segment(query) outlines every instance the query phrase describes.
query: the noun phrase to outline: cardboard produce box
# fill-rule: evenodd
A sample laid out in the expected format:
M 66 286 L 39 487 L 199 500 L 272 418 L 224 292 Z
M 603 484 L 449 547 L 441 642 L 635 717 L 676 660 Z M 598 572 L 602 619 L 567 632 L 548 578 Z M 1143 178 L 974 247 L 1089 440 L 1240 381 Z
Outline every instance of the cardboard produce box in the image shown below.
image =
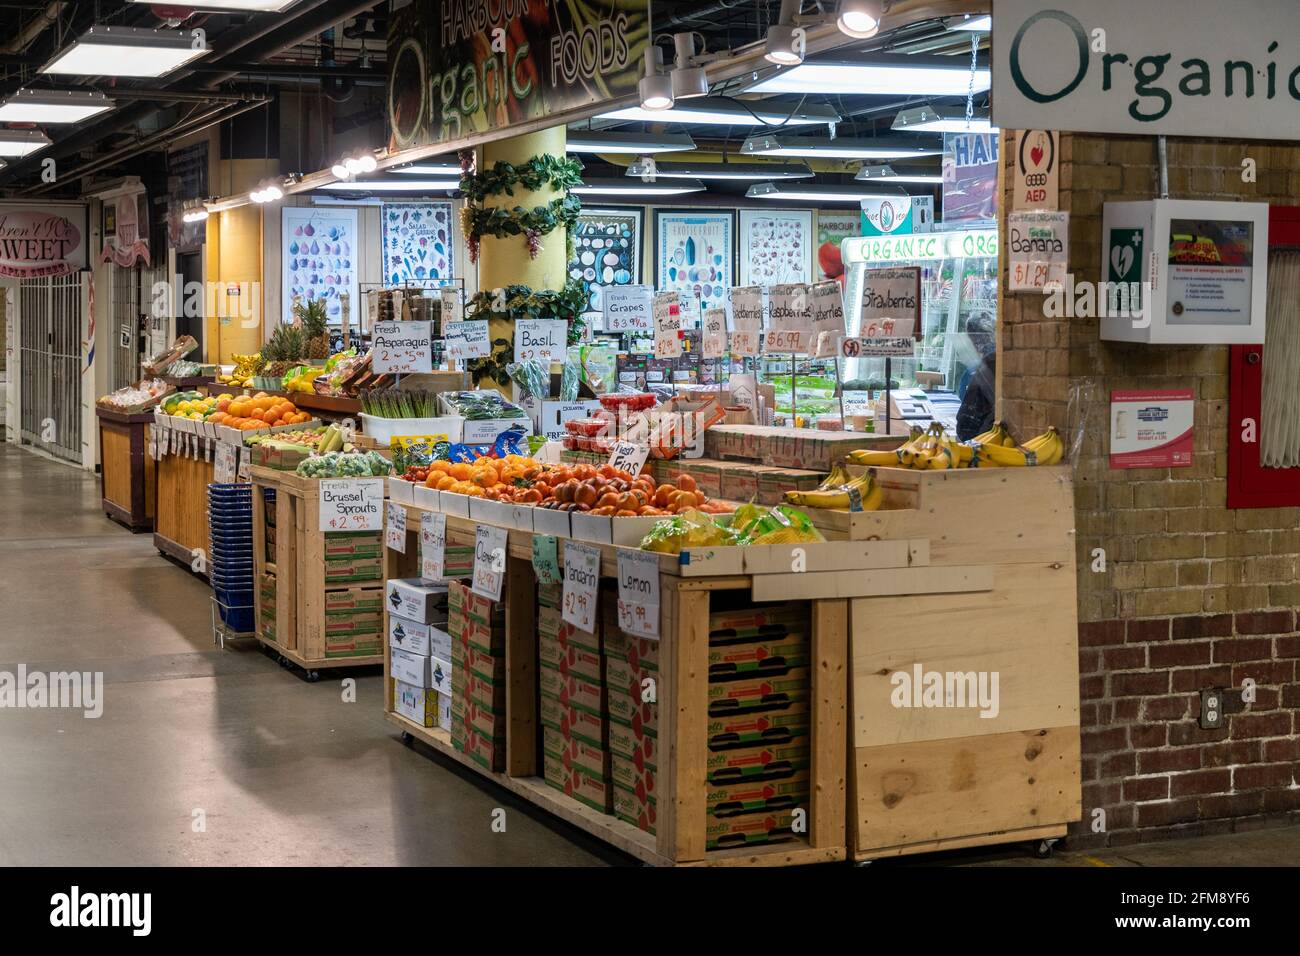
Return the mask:
M 589 777 L 603 783 L 610 782 L 610 751 L 579 739 L 567 736 L 562 731 L 547 727 L 543 727 L 543 750 L 544 754 L 560 758 L 566 770 L 577 769 Z
M 414 654 L 397 648 L 390 648 L 390 675 L 395 679 L 410 685 L 422 688 L 432 688 L 431 673 L 431 657 Z
M 324 562 L 325 568 L 325 582 L 330 583 L 381 580 L 383 576 L 382 557 L 364 557 L 342 556 L 333 558 L 327 557 Z
M 418 578 L 406 579 L 389 579 L 386 590 L 386 601 L 389 612 L 410 621 L 427 624 L 440 624 L 447 621 L 450 602 L 449 589 L 447 584 L 433 584 Z
M 395 678 L 393 708 L 395 712 L 421 726 L 431 728 L 438 725 L 439 707 L 439 694 L 435 691 L 412 685 Z
M 433 655 L 448 661 L 452 660 L 452 637 L 448 632 L 437 625 L 415 622 L 390 614 L 388 630 L 389 643 L 391 647 L 403 649 L 415 654 L 426 656 Z
M 471 727 L 466 727 L 462 751 L 472 760 L 490 772 L 500 772 L 504 770 L 505 748 L 504 736 L 498 738 L 481 734 Z
M 811 718 L 809 705 L 806 701 L 802 703 L 769 709 L 759 708 L 748 712 L 710 716 L 707 723 L 708 740 L 711 747 L 730 746 L 755 746 L 767 743 L 784 743 L 810 734 Z
M 809 771 L 801 770 L 791 776 L 781 779 L 747 779 L 729 783 L 708 785 L 706 804 L 709 814 L 716 818 L 723 818 L 742 814 L 791 810 L 802 806 L 807 809 L 810 794 Z
M 324 554 L 327 559 L 341 557 L 377 557 L 382 555 L 383 541 L 381 532 L 361 531 L 363 532 L 325 532 Z
M 793 668 L 807 666 L 809 662 L 809 641 L 804 634 L 793 633 L 768 640 L 729 644 L 710 644 L 708 652 L 709 680 L 725 680 L 740 677 L 752 677 L 766 675 L 783 675 Z
M 560 718 L 557 729 L 568 739 L 577 740 L 596 748 L 604 750 L 608 748 L 609 722 L 603 717 L 565 704 L 557 700 L 555 705 L 559 708 Z
M 325 654 L 326 659 L 348 658 L 378 655 L 382 649 L 382 642 L 377 631 L 373 640 L 366 640 L 360 635 L 339 638 L 336 642 L 326 635 Z
M 656 833 L 657 803 L 656 798 L 641 799 L 634 793 L 615 786 L 613 790 L 614 813 L 617 818 L 631 824 L 652 835 Z
M 785 744 L 771 746 L 767 745 L 710 751 L 706 759 L 708 782 L 719 784 L 751 779 L 778 779 L 787 778 L 809 767 L 811 758 L 808 738 L 804 737 Z
M 656 766 L 658 745 L 656 733 L 649 731 L 642 725 L 635 726 L 612 718 L 607 722 L 609 749 L 612 754 L 627 760 L 638 761 Z
M 708 713 L 710 717 L 740 714 L 792 705 L 807 704 L 810 699 L 809 673 L 807 668 L 797 668 L 780 677 L 761 677 L 743 680 L 710 683 L 708 687 Z
M 640 800 L 649 799 L 655 795 L 655 778 L 656 768 L 651 765 L 617 756 L 612 756 L 610 766 L 614 787 L 634 793 Z
M 467 727 L 485 737 L 504 742 L 506 731 L 506 717 L 504 711 L 482 705 L 470 699 L 465 706 L 464 717 Z
M 709 616 L 709 644 L 740 643 L 786 636 L 795 633 L 807 634 L 811 623 L 811 608 L 807 603 L 797 602 L 785 604 L 768 604 L 752 606 L 732 610 L 714 611 Z
M 603 684 L 589 681 L 573 675 L 564 675 L 552 668 L 541 666 L 539 670 L 539 679 L 541 692 L 558 698 L 561 703 L 588 712 L 600 718 L 605 712 L 605 689 Z
M 383 630 L 382 611 L 361 610 L 327 611 L 324 616 L 324 630 L 327 637 L 344 636 L 363 636 L 368 638 L 379 635 Z
M 782 503 L 786 491 L 807 491 L 816 489 L 827 475 L 823 472 L 785 468 L 768 467 L 761 470 L 758 475 L 758 503 L 769 506 Z
M 706 828 L 706 849 L 718 849 L 778 842 L 794 838 L 791 829 L 794 818 L 794 809 L 767 813 L 748 814 L 722 818 L 709 816 Z
M 895 447 L 898 441 L 863 433 L 825 431 L 816 429 L 747 425 L 719 425 L 711 426 L 705 433 L 705 456 L 716 459 L 741 459 L 774 466 L 828 472 L 836 460 L 842 458 L 850 451 L 861 448 Z
M 602 813 L 610 813 L 612 809 L 612 786 L 607 782 L 603 782 L 590 777 L 577 768 L 567 769 L 560 758 L 544 754 L 543 760 L 544 770 L 544 779 L 551 785 L 576 800 Z
M 325 612 L 354 611 L 368 611 L 383 614 L 383 590 L 372 587 L 355 587 L 326 591 L 325 596 Z

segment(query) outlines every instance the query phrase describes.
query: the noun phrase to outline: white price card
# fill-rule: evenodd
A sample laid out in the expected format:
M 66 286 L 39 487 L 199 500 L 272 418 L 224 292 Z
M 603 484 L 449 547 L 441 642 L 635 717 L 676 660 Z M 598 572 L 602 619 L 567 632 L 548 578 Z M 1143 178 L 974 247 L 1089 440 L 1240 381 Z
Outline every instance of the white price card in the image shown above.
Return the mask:
M 245 482 L 251 481 L 251 449 L 239 446 L 237 477 L 238 481 Z
M 500 602 L 507 562 L 507 529 L 488 525 L 476 525 L 475 557 L 473 569 L 472 590 L 477 594 Z
M 562 619 L 582 631 L 594 633 L 596 628 L 597 596 L 600 568 L 600 552 L 598 548 L 566 540 L 564 546 L 564 558 L 562 598 Z
M 828 333 L 832 336 L 838 336 L 846 333 L 843 306 L 843 293 L 840 284 L 835 281 L 815 283 L 811 288 L 811 303 L 812 315 L 811 328 L 815 334 Z
M 764 314 L 763 289 L 759 286 L 748 286 L 746 287 L 735 287 L 730 290 L 732 329 L 758 332 L 762 329 Z
M 441 321 L 444 328 L 448 322 L 456 322 L 462 320 L 462 311 L 461 294 L 459 288 L 444 288 L 439 291 L 441 315 Z
M 514 351 L 514 361 L 519 362 L 537 360 L 541 361 L 564 362 L 567 356 L 567 342 L 568 324 L 563 320 L 520 319 L 515 322 Z
M 682 348 L 680 332 L 682 326 L 681 307 L 678 293 L 663 293 L 654 298 L 652 307 L 654 326 L 654 358 L 673 358 L 682 356 Z
M 366 478 L 362 479 L 321 479 L 319 494 L 319 525 L 322 532 L 353 531 L 382 531 L 384 518 L 385 479 L 381 478 Z
M 604 318 L 604 327 L 606 332 L 650 331 L 653 327 L 651 307 L 652 289 L 647 285 L 609 286 L 603 290 Z
M 431 322 L 426 321 L 376 322 L 373 332 L 372 362 L 375 373 L 430 373 L 432 369 L 432 341 Z
M 795 283 L 772 286 L 769 293 L 769 328 L 773 330 L 792 331 L 807 331 L 811 325 L 810 298 L 807 285 Z
M 702 354 L 704 359 L 714 359 L 722 357 L 726 348 L 726 314 L 724 309 L 709 309 L 704 311 L 702 342 Z
M 760 344 L 761 332 L 757 330 L 743 329 L 736 329 L 731 334 L 730 352 L 734 355 L 745 357 L 760 355 Z
M 406 543 L 406 511 L 401 503 L 389 501 L 386 506 L 387 516 L 385 530 L 385 541 L 388 548 L 401 553 L 405 553 Z
M 881 336 L 867 337 L 847 337 L 842 339 L 840 349 L 842 358 L 884 357 L 911 357 L 915 354 L 916 341 L 909 335 L 888 337 Z
M 221 441 L 217 446 L 214 464 L 214 479 L 217 484 L 233 483 L 237 480 L 239 447 Z
M 446 515 L 440 512 L 425 512 L 421 514 L 420 535 L 420 575 L 422 579 L 434 582 L 444 580 L 445 573 Z
M 485 320 L 443 322 L 442 326 L 446 354 L 449 359 L 466 359 L 484 357 L 490 355 L 489 323 Z
M 769 329 L 764 334 L 763 351 L 771 353 L 807 354 L 812 352 L 816 344 L 816 338 L 807 330 L 795 330 Z
M 619 441 L 615 443 L 608 463 L 611 467 L 625 471 L 635 477 L 639 475 L 649 455 L 649 445 Z
M 619 548 L 617 555 L 618 579 L 618 626 L 627 633 L 646 638 L 659 639 L 659 616 L 660 594 L 659 559 L 657 553 Z

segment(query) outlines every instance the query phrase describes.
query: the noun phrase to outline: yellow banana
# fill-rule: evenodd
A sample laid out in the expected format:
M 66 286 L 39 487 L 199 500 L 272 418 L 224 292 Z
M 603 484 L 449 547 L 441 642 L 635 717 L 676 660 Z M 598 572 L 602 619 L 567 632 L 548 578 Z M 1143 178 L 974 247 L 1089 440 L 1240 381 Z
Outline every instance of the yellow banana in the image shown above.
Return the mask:
M 979 445 L 976 451 L 981 466 L 1016 467 L 1023 467 L 1031 464 L 1031 459 L 1024 450 L 1017 448 L 1011 448 L 991 443 Z
M 848 453 L 849 459 L 854 463 L 859 465 L 874 466 L 899 467 L 901 461 L 899 450 L 887 451 L 860 449 Z

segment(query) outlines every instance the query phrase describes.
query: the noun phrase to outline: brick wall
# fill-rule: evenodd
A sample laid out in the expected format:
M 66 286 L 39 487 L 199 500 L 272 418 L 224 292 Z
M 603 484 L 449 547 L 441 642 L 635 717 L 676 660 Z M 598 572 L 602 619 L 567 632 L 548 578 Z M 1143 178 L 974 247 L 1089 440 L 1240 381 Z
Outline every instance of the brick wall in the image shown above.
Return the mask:
M 1300 689 L 1295 668 L 1300 649 L 1295 610 L 1300 604 L 1300 508 L 1226 510 L 1228 348 L 1145 346 L 1100 341 L 1096 318 L 1047 318 L 1041 295 L 1007 293 L 1004 273 L 998 378 L 1001 417 L 1023 438 L 1051 425 L 1082 434 L 1073 462 L 1077 527 L 1084 819 L 1072 841 L 1078 846 L 1121 843 L 1300 819 Z M 1158 194 L 1155 138 L 1064 134 L 1061 143 L 1061 209 L 1070 211 L 1070 270 L 1077 282 L 1099 280 L 1102 206 L 1107 201 L 1146 200 Z M 1169 192 L 1173 198 L 1243 199 L 1300 206 L 1300 145 L 1169 140 Z M 1188 388 L 1196 395 L 1193 467 L 1111 471 L 1108 466 L 1109 394 L 1113 389 Z M 1224 729 L 1199 730 L 1199 690 L 1231 687 Z M 1248 156 L 1257 162 L 1257 183 L 1241 183 L 1241 161 Z M 1092 833 L 1092 809 L 1106 809 L 1106 832 Z M 1254 703 L 1243 702 L 1240 687 L 1246 677 L 1257 684 Z M 1094 572 L 1094 549 L 1105 551 L 1106 570 Z M 1002 151 L 1009 164 L 1017 152 L 1009 132 Z

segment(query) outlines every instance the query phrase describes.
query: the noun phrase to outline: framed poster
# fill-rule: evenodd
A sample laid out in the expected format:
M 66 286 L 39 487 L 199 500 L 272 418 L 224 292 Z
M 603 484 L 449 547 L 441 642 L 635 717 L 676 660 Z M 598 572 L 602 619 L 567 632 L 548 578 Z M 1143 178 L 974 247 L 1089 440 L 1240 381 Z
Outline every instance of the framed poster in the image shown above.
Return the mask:
M 843 239 L 861 235 L 861 216 L 860 211 L 818 210 L 816 214 L 816 274 L 813 281 L 835 280 L 844 283 L 847 271 L 843 261 L 840 246 Z
M 812 276 L 812 228 L 813 214 L 811 210 L 765 210 L 743 209 L 739 211 L 740 251 L 740 285 L 771 286 L 810 282 Z
M 735 282 L 734 249 L 735 211 L 655 209 L 656 288 L 660 292 L 676 291 L 685 296 L 700 296 L 700 309 L 725 308 L 728 290 Z
M 450 202 L 392 202 L 381 206 L 383 263 L 383 281 L 386 285 L 436 288 L 454 277 L 454 266 L 452 206 Z
M 603 289 L 610 286 L 629 285 L 640 283 L 640 249 L 642 230 L 643 210 L 634 208 L 582 209 L 573 234 L 574 255 L 569 265 L 569 277 L 582 282 L 589 296 L 587 311 L 604 313 Z
M 294 298 L 299 296 L 303 302 L 324 298 L 329 324 L 341 324 L 343 318 L 341 294 L 348 294 L 351 326 L 357 326 L 359 306 L 357 271 L 357 209 L 344 207 L 284 206 L 282 210 L 282 321 L 291 321 Z

